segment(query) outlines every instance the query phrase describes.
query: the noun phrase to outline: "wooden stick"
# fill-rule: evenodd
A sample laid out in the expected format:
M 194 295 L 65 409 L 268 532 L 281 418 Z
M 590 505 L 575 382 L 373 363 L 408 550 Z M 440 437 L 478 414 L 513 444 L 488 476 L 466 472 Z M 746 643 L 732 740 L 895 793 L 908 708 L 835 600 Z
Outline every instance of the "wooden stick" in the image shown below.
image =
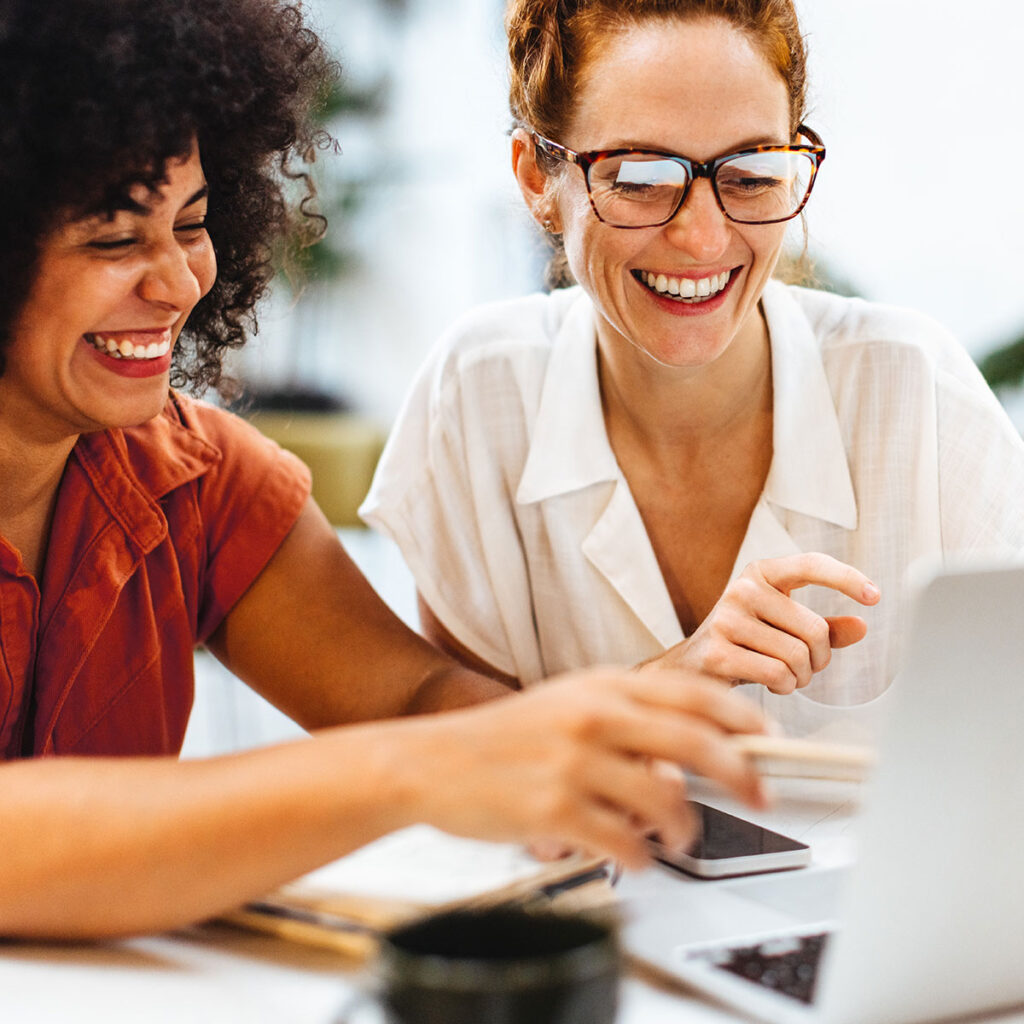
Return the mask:
M 737 734 L 731 742 L 742 753 L 753 758 L 764 773 L 816 778 L 823 778 L 861 781 L 868 776 L 876 761 L 875 752 L 868 747 L 791 738 L 751 734 Z

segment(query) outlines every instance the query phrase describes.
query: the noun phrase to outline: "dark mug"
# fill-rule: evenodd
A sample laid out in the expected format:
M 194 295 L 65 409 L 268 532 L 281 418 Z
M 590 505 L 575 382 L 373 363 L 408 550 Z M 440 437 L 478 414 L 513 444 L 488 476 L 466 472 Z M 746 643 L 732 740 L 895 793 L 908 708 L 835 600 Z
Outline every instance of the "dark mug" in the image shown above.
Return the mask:
M 587 918 L 505 908 L 443 912 L 394 929 L 383 936 L 376 962 L 374 1000 L 379 1008 L 373 1018 L 346 1014 L 339 1020 L 383 1020 L 390 1024 L 612 1024 L 616 1018 L 620 954 L 614 926 Z

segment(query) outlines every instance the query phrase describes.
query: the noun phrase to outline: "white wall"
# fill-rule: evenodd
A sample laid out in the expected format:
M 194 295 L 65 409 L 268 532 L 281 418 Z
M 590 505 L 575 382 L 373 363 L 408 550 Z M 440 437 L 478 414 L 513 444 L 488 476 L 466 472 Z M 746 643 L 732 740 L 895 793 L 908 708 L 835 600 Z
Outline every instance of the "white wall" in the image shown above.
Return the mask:
M 812 87 L 816 101 L 811 119 L 826 139 L 829 152 L 810 213 L 813 242 L 871 298 L 919 307 L 950 327 L 976 355 L 1024 332 L 1024 134 L 1020 111 L 1024 98 L 1024 5 L 1017 0 L 927 0 L 798 0 L 812 58 Z
M 976 354 L 1024 332 L 1024 136 L 1019 109 L 1024 99 L 1024 5 L 1017 0 L 798 0 L 811 53 L 812 124 L 824 136 L 829 153 L 808 213 L 812 251 L 868 298 L 919 307 L 944 323 Z M 512 185 L 507 156 L 505 85 L 499 0 L 409 0 L 409 12 L 392 37 L 368 0 L 318 0 L 326 31 L 353 72 L 377 62 L 388 64 L 396 76 L 394 116 L 368 139 L 343 133 L 343 166 L 383 152 L 402 172 L 365 211 L 358 227 L 367 250 L 362 268 L 338 289 L 320 322 L 301 327 L 304 360 L 318 380 L 341 381 L 358 404 L 386 422 L 391 418 L 416 367 L 442 327 L 472 303 L 522 292 L 534 284 L 541 256 Z M 297 341 L 273 313 L 259 355 L 271 369 Z M 315 345 L 306 336 L 323 330 Z

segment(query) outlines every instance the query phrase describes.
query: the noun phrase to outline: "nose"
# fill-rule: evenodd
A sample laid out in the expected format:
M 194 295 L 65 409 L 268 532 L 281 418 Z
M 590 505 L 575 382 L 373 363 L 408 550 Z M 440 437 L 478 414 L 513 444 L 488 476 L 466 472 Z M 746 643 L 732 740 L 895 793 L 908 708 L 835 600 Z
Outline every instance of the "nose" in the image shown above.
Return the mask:
M 702 178 L 693 182 L 684 202 L 670 222 L 664 228 L 672 244 L 686 252 L 698 262 L 710 262 L 721 256 L 730 242 L 731 224 L 718 205 L 710 181 Z
M 189 311 L 202 298 L 202 286 L 187 253 L 174 239 L 155 251 L 138 284 L 138 293 L 145 301 L 183 312 Z

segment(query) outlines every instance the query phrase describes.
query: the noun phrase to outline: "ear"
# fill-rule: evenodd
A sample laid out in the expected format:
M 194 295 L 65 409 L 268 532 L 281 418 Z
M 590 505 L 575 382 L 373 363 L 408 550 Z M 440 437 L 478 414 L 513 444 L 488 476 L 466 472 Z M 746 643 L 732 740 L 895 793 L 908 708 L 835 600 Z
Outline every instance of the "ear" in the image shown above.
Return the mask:
M 544 230 L 556 234 L 561 232 L 560 216 L 554 193 L 555 185 L 554 179 L 539 163 L 534 142 L 529 133 L 523 128 L 516 128 L 512 134 L 512 168 L 525 202 L 533 217 Z

